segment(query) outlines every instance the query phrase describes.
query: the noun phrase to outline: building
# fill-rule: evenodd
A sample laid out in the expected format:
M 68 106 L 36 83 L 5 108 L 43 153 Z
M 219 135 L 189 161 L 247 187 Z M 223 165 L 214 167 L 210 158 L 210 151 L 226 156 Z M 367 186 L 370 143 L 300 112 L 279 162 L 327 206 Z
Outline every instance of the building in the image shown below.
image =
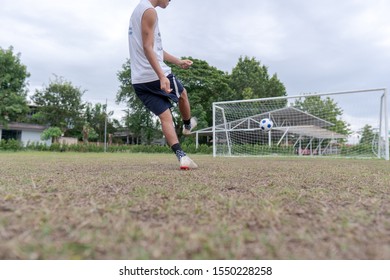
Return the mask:
M 47 145 L 51 145 L 51 140 L 45 141 L 41 140 L 42 132 L 48 127 L 40 125 L 28 123 L 10 122 L 7 127 L 0 124 L 0 139 L 3 140 L 15 139 L 23 143 L 23 146 L 25 146 L 29 143 L 46 143 Z M 26 118 L 30 118 L 36 111 L 36 105 L 29 105 L 30 111 Z
M 7 128 L 1 125 L 0 126 L 0 139 L 5 140 L 14 139 L 22 142 L 24 147 L 29 143 L 46 143 L 47 145 L 51 145 L 51 140 L 45 141 L 41 140 L 41 133 L 47 128 L 44 126 L 34 124 L 20 123 L 9 123 Z

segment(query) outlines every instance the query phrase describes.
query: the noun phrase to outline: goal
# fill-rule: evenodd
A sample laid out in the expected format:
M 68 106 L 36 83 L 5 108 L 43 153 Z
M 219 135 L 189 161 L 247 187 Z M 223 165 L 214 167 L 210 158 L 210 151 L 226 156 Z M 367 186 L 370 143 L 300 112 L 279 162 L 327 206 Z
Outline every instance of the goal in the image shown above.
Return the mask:
M 247 100 L 239 100 L 213 103 L 213 127 L 197 132 L 212 135 L 213 151 L 213 156 L 295 156 L 380 158 L 389 160 L 389 132 L 387 110 L 387 89 L 369 89 L 328 93 L 302 94 L 303 95 Z M 273 125 L 271 131 L 265 132 L 260 129 L 260 121 L 265 118 L 272 119 Z

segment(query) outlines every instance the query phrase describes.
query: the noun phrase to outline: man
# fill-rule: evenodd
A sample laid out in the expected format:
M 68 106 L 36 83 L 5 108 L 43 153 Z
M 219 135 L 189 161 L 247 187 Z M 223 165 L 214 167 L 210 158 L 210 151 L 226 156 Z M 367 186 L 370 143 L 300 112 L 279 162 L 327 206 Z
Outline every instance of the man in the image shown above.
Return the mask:
M 141 0 L 133 12 L 130 20 L 129 31 L 129 43 L 131 66 L 131 76 L 133 86 L 137 95 L 148 109 L 160 118 L 163 133 L 168 143 L 179 160 L 180 168 L 184 170 L 195 169 L 199 166 L 187 156 L 181 147 L 173 124 L 173 118 L 170 109 L 172 105 L 171 101 L 179 104 L 179 109 L 184 122 L 183 135 L 190 135 L 192 130 L 197 124 L 196 118 L 191 118 L 190 106 L 186 90 L 171 72 L 171 68 L 166 65 L 164 61 L 172 63 L 184 69 L 188 69 L 192 65 L 192 61 L 179 59 L 164 51 L 158 24 L 158 17 L 155 8 L 158 7 L 165 9 L 169 4 L 170 0 Z

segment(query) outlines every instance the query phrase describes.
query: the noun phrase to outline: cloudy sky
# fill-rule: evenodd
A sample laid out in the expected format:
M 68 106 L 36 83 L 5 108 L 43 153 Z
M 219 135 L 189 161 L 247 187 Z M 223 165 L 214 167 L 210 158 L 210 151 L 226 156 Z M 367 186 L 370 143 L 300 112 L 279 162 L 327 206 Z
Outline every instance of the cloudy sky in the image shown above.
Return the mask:
M 176 56 L 190 56 L 207 61 L 211 65 L 228 72 L 235 66 L 240 56 L 254 57 L 268 67 L 271 74 L 276 73 L 287 89 L 289 95 L 311 92 L 324 92 L 357 89 L 390 87 L 390 0 L 326 0 L 287 0 L 172 0 L 167 9 L 158 9 L 161 30 L 165 49 Z M 84 101 L 105 103 L 108 98 L 109 108 L 119 116 L 124 105 L 115 105 L 114 101 L 119 85 L 116 75 L 128 56 L 127 31 L 130 14 L 140 0 L 1 0 L 0 13 L 0 47 L 7 48 L 12 45 L 16 53 L 21 53 L 21 59 L 31 74 L 29 81 L 30 94 L 48 84 L 54 74 L 60 76 L 87 91 L 83 97 Z

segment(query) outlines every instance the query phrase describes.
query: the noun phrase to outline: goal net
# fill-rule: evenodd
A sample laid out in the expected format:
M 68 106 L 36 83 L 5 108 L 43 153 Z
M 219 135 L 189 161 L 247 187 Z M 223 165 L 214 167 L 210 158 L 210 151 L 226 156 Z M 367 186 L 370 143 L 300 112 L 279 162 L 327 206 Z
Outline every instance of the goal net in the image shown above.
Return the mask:
M 349 91 L 330 93 L 303 94 L 298 96 L 293 96 L 247 100 L 242 100 L 213 103 L 213 127 L 197 132 L 212 135 L 213 149 L 213 156 L 261 156 L 270 155 L 356 157 L 389 159 L 389 130 L 388 126 L 386 89 L 371 89 L 367 90 Z M 267 118 L 273 122 L 272 128 L 266 132 L 260 129 L 260 121 Z

